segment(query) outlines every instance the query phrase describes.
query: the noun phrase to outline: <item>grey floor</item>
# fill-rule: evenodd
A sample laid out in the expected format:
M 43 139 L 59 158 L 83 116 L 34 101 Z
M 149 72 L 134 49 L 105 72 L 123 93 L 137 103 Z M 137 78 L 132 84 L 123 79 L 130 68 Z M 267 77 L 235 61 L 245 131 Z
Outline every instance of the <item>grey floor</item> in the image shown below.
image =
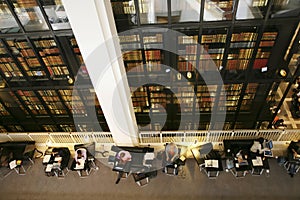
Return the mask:
M 0 181 L 0 199 L 7 200 L 14 199 L 38 199 L 36 200 L 46 199 L 57 200 L 62 199 L 66 200 L 70 199 L 74 200 L 81 199 L 89 200 L 90 199 L 144 199 L 170 199 L 174 200 L 179 199 L 241 199 L 245 200 L 252 199 L 266 199 L 270 200 L 277 199 L 300 199 L 300 172 L 292 179 L 282 167 L 278 165 L 275 159 L 270 160 L 270 168 L 271 166 L 270 176 L 263 175 L 259 176 L 252 176 L 248 173 L 245 178 L 237 179 L 229 172 L 223 171 L 216 180 L 210 180 L 204 173 L 200 171 L 193 159 L 188 159 L 184 168 L 183 176 L 181 175 L 176 177 L 168 176 L 160 172 L 156 178 L 150 180 L 149 185 L 142 187 L 138 187 L 131 176 L 126 179 L 122 179 L 118 185 L 115 184 L 116 174 L 107 166 L 101 163 L 97 163 L 100 169 L 87 178 L 80 178 L 76 172 L 70 172 L 65 179 L 58 179 L 55 177 L 48 177 L 44 175 L 41 159 L 36 159 L 35 165 L 28 170 L 25 176 L 18 175 L 14 172 L 7 177 Z

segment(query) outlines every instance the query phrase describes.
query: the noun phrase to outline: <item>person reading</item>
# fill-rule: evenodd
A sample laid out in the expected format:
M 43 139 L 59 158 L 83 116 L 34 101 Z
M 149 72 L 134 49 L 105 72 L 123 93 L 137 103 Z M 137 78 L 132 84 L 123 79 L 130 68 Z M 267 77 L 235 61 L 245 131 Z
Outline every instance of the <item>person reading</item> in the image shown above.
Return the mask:
M 80 148 L 76 150 L 75 155 L 76 168 L 78 167 L 76 166 L 84 165 L 84 164 L 86 160 L 87 154 L 86 149 L 82 148 Z
M 174 143 L 169 143 L 166 147 L 166 160 L 167 164 L 172 164 L 178 157 L 178 148 L 176 144 Z

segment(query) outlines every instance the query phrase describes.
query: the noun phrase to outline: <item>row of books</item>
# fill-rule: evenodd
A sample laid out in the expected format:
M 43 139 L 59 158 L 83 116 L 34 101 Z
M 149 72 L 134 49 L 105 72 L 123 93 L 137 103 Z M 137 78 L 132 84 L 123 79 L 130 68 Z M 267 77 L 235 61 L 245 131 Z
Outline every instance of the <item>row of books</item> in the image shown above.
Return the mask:
M 260 7 L 267 6 L 268 0 L 253 0 L 252 2 L 252 6 L 255 7 Z
M 44 49 L 40 51 L 39 52 L 40 56 L 45 56 L 51 54 L 59 54 L 60 53 L 58 48 L 52 48 L 48 49 Z
M 125 61 L 138 60 L 142 60 L 142 56 L 141 51 L 129 51 L 131 52 L 127 52 L 123 53 L 123 58 Z
M 259 45 L 259 47 L 270 47 L 274 46 L 275 42 L 276 41 L 271 41 L 273 40 L 269 41 L 261 41 Z
M 260 50 L 262 49 L 258 49 L 258 51 L 256 55 L 256 58 L 269 58 L 269 57 L 271 54 L 271 52 L 265 52 Z
M 276 38 L 278 33 L 276 32 L 264 32 L 262 38 L 262 40 L 276 40 Z
M 231 41 L 231 42 L 235 42 L 242 41 L 240 42 L 247 41 L 255 41 L 257 38 L 257 33 L 249 32 L 243 32 L 241 33 L 236 33 L 232 34 Z
M 53 66 L 58 65 L 64 65 L 64 63 L 61 57 L 59 56 L 46 56 L 41 59 L 44 61 L 44 62 L 46 66 L 53 65 Z
M 230 43 L 230 48 L 253 48 L 255 46 L 255 42 L 238 42 L 234 43 Z
M 260 69 L 267 66 L 268 60 L 269 59 L 255 59 L 253 66 L 253 69 Z
M 144 72 L 143 62 L 136 62 L 132 63 L 125 63 L 126 68 L 126 72 Z
M 147 61 L 152 60 L 160 60 L 161 58 L 161 51 L 159 50 L 146 50 L 145 53 L 145 57 Z
M 194 71 L 194 70 L 196 66 L 195 64 L 197 63 L 187 62 L 178 62 L 178 71 L 182 72 L 193 71 Z
M 143 36 L 143 42 L 146 43 L 162 43 L 163 41 L 163 35 L 161 34 L 157 34 L 154 36 Z
M 13 5 L 16 7 L 20 7 L 29 8 L 37 6 L 37 4 L 35 0 L 17 0 L 17 4 Z
M 33 50 L 31 49 L 21 49 L 20 54 L 22 55 L 20 56 L 27 57 L 35 57 L 35 54 Z
M 225 43 L 226 41 L 226 34 L 216 34 L 212 35 L 202 35 L 201 40 L 201 44 L 208 43 Z
M 50 75 L 62 76 L 63 75 L 69 75 L 69 71 L 67 67 L 65 66 L 63 67 L 48 67 L 48 72 L 49 70 Z
M 161 71 L 161 62 L 159 61 L 149 61 L 146 63 L 147 71 L 150 72 L 157 72 Z
M 246 70 L 248 68 L 249 60 L 228 60 L 226 68 L 228 70 Z
M 131 42 L 130 43 L 138 42 L 140 41 L 140 37 L 137 33 L 137 35 L 120 35 L 119 37 L 120 43 L 127 43 Z
M 179 36 L 178 39 L 178 44 L 197 44 L 198 42 L 198 36 L 196 35 L 192 36 Z
M 43 48 L 47 47 L 47 48 L 51 47 L 55 47 L 57 46 L 55 41 L 53 40 L 55 39 L 44 39 L 42 40 L 35 40 L 34 43 L 37 48 Z
M 14 47 L 14 46 L 19 49 L 23 49 L 30 48 L 30 47 L 27 41 L 21 41 L 17 42 L 9 40 L 7 42 L 10 47 Z
M 248 59 L 252 57 L 253 49 L 239 49 L 237 53 L 236 54 L 233 50 L 231 53 L 229 53 L 227 58 L 230 59 Z
M 0 62 L 3 63 L 9 63 L 13 62 L 12 58 L 10 57 L 0 57 Z

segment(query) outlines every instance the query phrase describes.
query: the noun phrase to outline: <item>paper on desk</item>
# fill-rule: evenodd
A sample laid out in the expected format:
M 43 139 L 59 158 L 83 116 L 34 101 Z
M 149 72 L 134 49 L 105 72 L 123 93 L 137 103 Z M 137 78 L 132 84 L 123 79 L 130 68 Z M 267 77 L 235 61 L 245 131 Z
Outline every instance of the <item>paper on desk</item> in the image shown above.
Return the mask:
M 45 155 L 43 159 L 43 163 L 48 163 L 50 161 L 51 155 Z
M 17 160 L 14 160 L 9 163 L 10 169 L 13 169 L 17 166 L 16 161 Z
M 52 168 L 53 168 L 53 164 L 48 164 L 45 170 L 45 172 L 51 172 Z

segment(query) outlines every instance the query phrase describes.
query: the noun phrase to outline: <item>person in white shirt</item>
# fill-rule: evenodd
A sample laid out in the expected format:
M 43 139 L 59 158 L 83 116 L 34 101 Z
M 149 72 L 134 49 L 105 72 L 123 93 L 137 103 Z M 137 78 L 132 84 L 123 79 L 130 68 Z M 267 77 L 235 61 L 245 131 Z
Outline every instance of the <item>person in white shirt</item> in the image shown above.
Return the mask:
M 76 164 L 80 165 L 81 162 L 79 162 L 79 158 L 80 159 L 85 162 L 87 158 L 87 152 L 85 148 L 80 148 L 76 150 L 75 154 L 75 158 Z

